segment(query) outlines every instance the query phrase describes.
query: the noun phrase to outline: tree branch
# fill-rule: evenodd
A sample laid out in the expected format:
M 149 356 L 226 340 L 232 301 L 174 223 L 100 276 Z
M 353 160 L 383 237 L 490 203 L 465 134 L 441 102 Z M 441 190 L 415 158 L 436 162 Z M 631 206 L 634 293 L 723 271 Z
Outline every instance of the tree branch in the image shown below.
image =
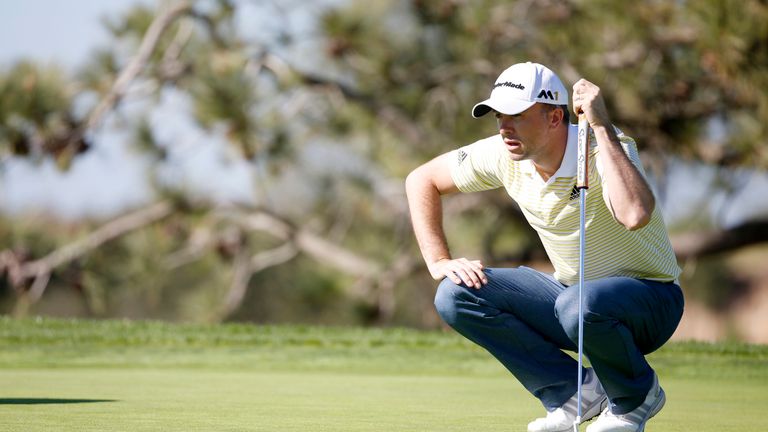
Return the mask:
M 113 110 L 123 97 L 132 82 L 146 66 L 161 37 L 165 32 L 179 17 L 192 12 L 192 4 L 186 0 L 175 4 L 156 17 L 152 22 L 144 35 L 137 53 L 132 59 L 121 71 L 109 91 L 101 100 L 97 106 L 91 111 L 86 120 L 73 131 L 67 139 L 67 143 L 61 151 L 68 159 L 77 153 L 80 144 L 87 133 L 97 127 L 107 112 Z
M 4 267 L 8 270 L 9 278 L 12 286 L 19 291 L 28 280 L 32 279 L 33 283 L 28 293 L 29 301 L 33 303 L 38 300 L 44 291 L 51 273 L 58 267 L 81 257 L 106 243 L 130 232 L 160 220 L 170 215 L 173 210 L 172 204 L 167 201 L 161 201 L 150 206 L 120 217 L 103 225 L 86 236 L 55 250 L 44 257 L 30 262 L 21 263 L 13 258 L 13 252 L 6 250 L 1 254 L 0 265 L 0 271 Z
M 294 245 L 290 242 L 286 243 L 278 247 L 260 252 L 252 256 L 248 255 L 247 248 L 244 248 L 236 255 L 233 266 L 233 275 L 231 284 L 221 309 L 218 314 L 217 320 L 222 320 L 230 315 L 240 307 L 245 297 L 250 279 L 254 274 L 271 267 L 277 266 L 291 260 L 297 255 L 298 251 Z
M 363 277 L 371 277 L 381 272 L 381 265 L 377 262 L 332 242 L 305 228 L 297 229 L 286 221 L 265 211 L 261 210 L 247 215 L 228 215 L 248 229 L 262 231 L 284 240 L 292 240 L 298 250 L 309 255 L 318 261 L 354 276 Z
M 108 93 L 91 113 L 86 122 L 84 132 L 92 129 L 98 125 L 104 115 L 115 107 L 123 97 L 128 87 L 146 65 L 165 31 L 182 15 L 191 13 L 193 7 L 189 1 L 180 1 L 169 8 L 155 18 L 144 35 L 137 53 L 131 61 L 122 70 Z
M 188 69 L 188 65 L 182 63 L 179 59 L 184 48 L 191 38 L 194 28 L 192 20 L 182 20 L 178 30 L 173 40 L 164 53 L 159 69 L 163 80 L 175 81 Z
M 725 252 L 768 241 L 768 221 L 751 221 L 730 229 L 703 233 L 686 233 L 673 236 L 671 240 L 676 256 L 682 260 Z

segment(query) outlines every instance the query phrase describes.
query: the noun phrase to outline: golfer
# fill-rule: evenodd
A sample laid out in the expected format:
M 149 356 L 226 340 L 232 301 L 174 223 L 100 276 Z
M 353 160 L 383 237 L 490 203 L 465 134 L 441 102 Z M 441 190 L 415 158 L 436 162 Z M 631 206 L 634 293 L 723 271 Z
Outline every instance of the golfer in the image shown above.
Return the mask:
M 578 327 L 579 198 L 575 186 L 577 170 L 577 126 L 569 124 L 568 92 L 556 74 L 545 66 L 531 62 L 512 65 L 498 77 L 488 99 L 475 105 L 471 114 L 476 118 L 492 113 L 497 119 L 499 133 L 437 157 L 412 171 L 405 182 L 414 230 L 431 276 L 440 282 L 434 304 L 443 320 L 461 334 L 489 351 L 543 404 L 547 414 L 529 423 L 528 432 L 571 431 L 577 416 L 577 361 L 563 350 L 577 351 Z M 573 85 L 573 111 L 585 113 L 592 130 L 588 172 L 590 188 L 586 204 L 586 261 L 584 293 L 584 354 L 593 366 L 582 372 L 582 422 L 600 416 L 587 428 L 588 432 L 643 431 L 646 421 L 660 411 L 666 400 L 657 375 L 643 356 L 661 347 L 673 334 L 683 314 L 683 294 L 676 280 L 680 273 L 661 215 L 647 182 L 634 141 L 612 125 L 599 87 L 583 79 Z M 487 268 L 477 259 L 451 256 L 442 225 L 441 195 L 457 192 L 474 192 L 502 187 L 516 201 L 529 224 L 536 230 L 553 266 L 553 275 L 528 268 Z

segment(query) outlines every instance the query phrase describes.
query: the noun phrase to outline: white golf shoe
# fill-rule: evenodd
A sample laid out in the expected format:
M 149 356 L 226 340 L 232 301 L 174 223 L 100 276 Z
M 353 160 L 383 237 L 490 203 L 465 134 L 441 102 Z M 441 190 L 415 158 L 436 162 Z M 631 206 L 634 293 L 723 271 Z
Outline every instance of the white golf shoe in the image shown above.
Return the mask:
M 528 424 L 528 432 L 565 432 L 572 431 L 577 413 L 577 392 L 562 406 L 554 410 L 547 413 L 546 417 L 538 418 Z M 607 396 L 594 371 L 591 368 L 586 370 L 582 388 L 582 423 L 591 419 L 599 414 L 607 404 Z
M 635 409 L 625 414 L 617 415 L 611 412 L 610 407 L 606 407 L 595 422 L 588 426 L 586 432 L 643 432 L 647 421 L 661 410 L 665 403 L 665 394 L 658 381 L 658 377 L 654 374 L 654 380 L 651 388 L 643 403 Z

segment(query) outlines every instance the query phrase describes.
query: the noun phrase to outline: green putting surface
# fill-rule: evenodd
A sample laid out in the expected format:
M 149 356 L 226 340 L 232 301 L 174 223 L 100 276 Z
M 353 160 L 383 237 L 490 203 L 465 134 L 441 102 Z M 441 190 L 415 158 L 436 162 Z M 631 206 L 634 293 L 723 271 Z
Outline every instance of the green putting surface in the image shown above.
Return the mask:
M 424 332 L 400 329 L 177 325 L 149 322 L 34 320 L 1 319 L 0 324 L 0 431 L 456 431 L 479 430 L 524 431 L 528 421 L 544 412 L 536 401 L 488 355 L 450 332 Z M 768 347 L 728 344 L 673 343 L 651 356 L 668 396 L 667 406 L 647 427 L 646 431 L 759 431 L 768 429 L 762 407 L 768 405 Z

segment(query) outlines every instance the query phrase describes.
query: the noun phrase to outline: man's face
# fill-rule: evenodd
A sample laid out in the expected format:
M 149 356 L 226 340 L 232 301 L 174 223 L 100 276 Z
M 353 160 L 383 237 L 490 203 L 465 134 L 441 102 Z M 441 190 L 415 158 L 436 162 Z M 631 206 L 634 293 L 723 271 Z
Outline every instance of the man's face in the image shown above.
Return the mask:
M 517 161 L 531 158 L 534 162 L 546 143 L 545 139 L 550 126 L 549 119 L 552 111 L 537 103 L 522 113 L 514 115 L 496 113 L 499 130 L 511 158 Z

